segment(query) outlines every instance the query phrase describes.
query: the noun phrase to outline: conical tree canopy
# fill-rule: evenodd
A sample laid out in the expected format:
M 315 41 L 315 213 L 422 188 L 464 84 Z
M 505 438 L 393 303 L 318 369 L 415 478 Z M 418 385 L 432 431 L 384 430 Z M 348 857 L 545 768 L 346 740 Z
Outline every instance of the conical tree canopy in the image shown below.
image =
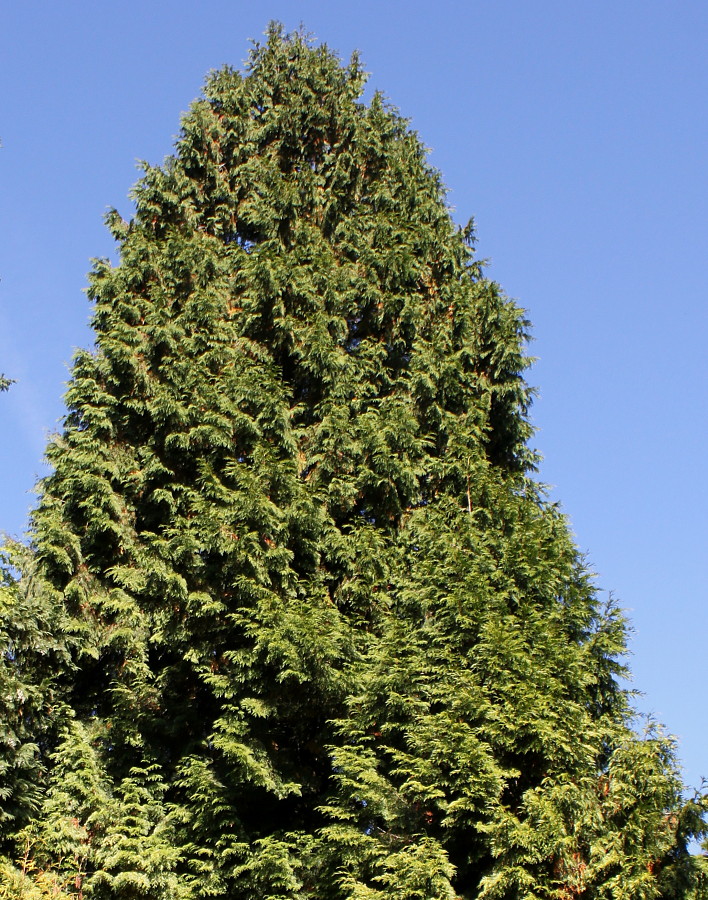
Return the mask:
M 5 834 L 7 897 L 64 896 L 94 898 L 201 898 L 354 900 L 472 898 L 659 898 L 699 896 L 702 870 L 685 848 L 701 829 L 702 799 L 684 803 L 671 743 L 656 732 L 640 739 L 630 729 L 627 696 L 618 684 L 625 625 L 615 609 L 602 606 L 561 516 L 531 477 L 524 316 L 485 275 L 472 249 L 472 231 L 453 225 L 440 179 L 417 136 L 381 96 L 362 102 L 364 75 L 356 58 L 346 67 L 329 50 L 273 25 L 243 74 L 227 68 L 214 74 L 184 120 L 174 156 L 146 172 L 134 190 L 135 216 L 127 223 L 114 211 L 107 219 L 121 252 L 118 265 L 98 260 L 90 278 L 97 346 L 74 361 L 65 431 L 47 451 L 53 466 L 34 519 L 35 574 L 62 653 L 51 682 L 52 715 L 42 719 L 43 739 L 29 748 L 38 788 L 30 798 L 22 784 Z

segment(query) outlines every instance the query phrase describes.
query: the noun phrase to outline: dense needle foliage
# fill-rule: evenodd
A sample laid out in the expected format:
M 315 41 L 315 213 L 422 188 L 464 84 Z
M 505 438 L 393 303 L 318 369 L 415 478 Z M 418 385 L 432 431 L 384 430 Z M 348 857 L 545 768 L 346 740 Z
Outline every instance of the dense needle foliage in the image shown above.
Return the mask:
M 97 261 L 90 279 L 97 347 L 74 360 L 65 430 L 48 448 L 53 473 L 43 482 L 30 552 L 12 548 L 1 590 L 2 637 L 2 898 L 337 900 L 491 898 L 688 898 L 702 895 L 702 862 L 686 849 L 702 828 L 703 799 L 684 800 L 670 739 L 631 731 L 628 698 L 618 684 L 625 638 L 622 616 L 600 602 L 561 516 L 532 479 L 523 314 L 483 273 L 468 230 L 453 226 L 440 180 L 415 133 L 379 95 L 362 102 L 364 76 L 356 58 L 345 68 L 330 51 L 273 26 L 244 72 L 217 71 L 184 119 L 175 155 L 146 173 L 133 192 L 137 211 L 129 223 L 113 211 L 107 221 L 121 251 L 118 265 Z

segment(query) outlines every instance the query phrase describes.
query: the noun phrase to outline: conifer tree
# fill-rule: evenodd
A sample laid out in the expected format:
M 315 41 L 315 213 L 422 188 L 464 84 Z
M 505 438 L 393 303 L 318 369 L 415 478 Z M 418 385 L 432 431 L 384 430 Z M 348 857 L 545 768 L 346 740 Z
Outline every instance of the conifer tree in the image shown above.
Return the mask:
M 670 739 L 633 733 L 627 695 L 618 683 L 626 638 L 621 614 L 601 603 L 561 515 L 533 479 L 524 315 L 485 274 L 474 254 L 472 227 L 460 230 L 452 223 L 441 182 L 409 124 L 378 95 L 363 103 L 364 74 L 356 57 L 346 67 L 327 49 L 273 25 L 244 72 L 216 71 L 184 120 L 174 156 L 146 170 L 134 193 L 136 213 L 129 223 L 112 211 L 107 221 L 121 251 L 118 265 L 98 260 L 90 277 L 97 347 L 75 357 L 64 432 L 47 450 L 54 471 L 44 482 L 32 529 L 37 582 L 63 618 L 50 629 L 70 655 L 56 667 L 57 712 L 31 755 L 34 787 L 15 790 L 27 812 L 6 814 L 5 849 L 17 897 L 50 882 L 73 898 L 207 898 L 352 900 L 486 898 L 690 898 L 704 891 L 701 863 L 686 849 L 703 828 L 704 799 L 685 800 Z M 9 679 L 21 677 L 10 654 Z
M 25 547 L 11 543 L 0 551 L 0 796 L 0 827 L 18 828 L 26 824 L 38 810 L 41 803 L 40 777 L 43 768 L 41 747 L 51 733 L 59 714 L 58 681 L 70 666 L 70 656 L 63 627 L 63 616 L 58 597 L 52 595 L 37 574 L 31 555 Z

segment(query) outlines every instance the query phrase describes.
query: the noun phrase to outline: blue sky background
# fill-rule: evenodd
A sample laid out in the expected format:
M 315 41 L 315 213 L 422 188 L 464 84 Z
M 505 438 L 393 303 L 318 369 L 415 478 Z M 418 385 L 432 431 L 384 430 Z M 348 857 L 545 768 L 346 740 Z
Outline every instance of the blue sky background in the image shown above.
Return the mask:
M 539 474 L 562 504 L 603 591 L 613 591 L 631 618 L 634 683 L 645 695 L 637 702 L 678 735 L 688 783 L 708 774 L 705 669 L 708 610 L 705 572 L 708 498 L 705 473 L 708 198 L 708 5 L 704 1 L 600 0 L 476 0 L 325 2 L 124 1 L 8 4 L 0 25 L 0 370 L 18 381 L 0 401 L 0 529 L 21 536 L 48 434 L 58 429 L 72 350 L 92 343 L 85 286 L 90 257 L 115 255 L 101 218 L 109 205 L 130 216 L 129 190 L 137 177 L 136 158 L 158 163 L 170 151 L 181 113 L 198 94 L 207 72 L 226 63 L 239 67 L 271 17 L 293 29 L 301 23 L 346 58 L 359 48 L 373 88 L 379 88 L 412 120 L 449 188 L 456 220 L 477 219 L 480 254 L 490 260 L 490 273 L 527 311 L 534 327 L 532 383 L 540 388 L 532 416 L 538 428 L 535 443 L 545 457 Z

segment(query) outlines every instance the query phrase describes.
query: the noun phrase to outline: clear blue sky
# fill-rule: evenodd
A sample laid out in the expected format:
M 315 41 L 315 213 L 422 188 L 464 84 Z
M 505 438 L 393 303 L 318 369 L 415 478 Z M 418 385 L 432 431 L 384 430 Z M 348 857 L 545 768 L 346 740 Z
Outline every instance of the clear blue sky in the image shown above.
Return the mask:
M 300 22 L 344 56 L 359 48 L 374 88 L 380 88 L 412 121 L 444 176 L 457 220 L 477 217 L 480 253 L 490 260 L 490 274 L 527 309 L 534 326 L 536 365 L 529 376 L 540 392 L 533 414 L 538 430 L 535 443 L 545 457 L 540 474 L 567 513 L 603 591 L 612 590 L 631 616 L 634 683 L 645 695 L 639 702 L 678 735 L 689 783 L 708 773 L 705 666 L 708 611 L 706 583 L 708 494 L 705 470 L 708 381 L 705 369 L 708 221 L 708 4 L 703 0 L 534 0 L 436 0 L 365 0 L 355 3 L 125 0 L 119 4 L 65 0 L 61 3 L 15 3 L 3 12 L 0 40 L 0 185 L 0 370 L 19 381 L 0 401 L 0 530 L 22 534 L 47 435 L 59 427 L 66 370 L 74 348 L 91 344 L 84 286 L 90 258 L 115 253 L 101 218 L 109 205 L 130 216 L 129 189 L 136 178 L 135 159 L 157 163 L 170 151 L 181 113 L 198 94 L 207 71 L 227 63 L 238 67 L 271 17 L 294 29 Z

